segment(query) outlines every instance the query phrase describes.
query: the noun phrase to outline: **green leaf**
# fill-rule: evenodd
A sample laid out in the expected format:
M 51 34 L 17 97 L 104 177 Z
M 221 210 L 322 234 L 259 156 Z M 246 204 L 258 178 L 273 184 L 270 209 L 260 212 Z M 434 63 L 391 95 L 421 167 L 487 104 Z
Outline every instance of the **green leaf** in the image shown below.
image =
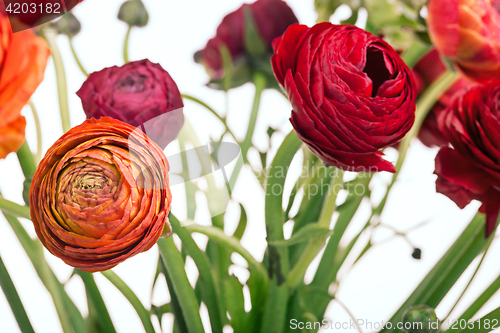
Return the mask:
M 19 327 L 22 333 L 34 333 L 34 331 L 23 305 L 20 299 L 16 289 L 4 264 L 0 256 L 0 285 L 13 313 Z
M 459 321 L 463 319 L 468 320 L 472 319 L 472 318 L 487 302 L 491 297 L 493 297 L 500 288 L 500 274 L 488 287 L 469 307 L 460 317 Z
M 87 298 L 90 307 L 94 307 L 97 322 L 101 331 L 108 333 L 112 333 L 116 331 L 113 324 L 103 299 L 93 277 L 91 273 L 86 272 L 76 269 L 75 273 L 80 276 L 85 286 Z
M 100 273 L 104 276 L 123 294 L 134 308 L 140 318 L 146 332 L 149 333 L 155 333 L 155 331 L 151 321 L 150 314 L 139 299 L 126 283 L 117 275 L 113 271 L 109 270 Z
M 241 239 L 243 236 L 247 226 L 247 214 L 245 209 L 243 205 L 240 202 L 240 220 L 236 229 L 234 233 L 233 232 L 233 237 L 234 237 L 241 240 Z
M 168 288 L 176 294 L 182 314 L 189 332 L 202 332 L 204 331 L 200 316 L 199 309 L 194 291 L 189 282 L 184 267 L 184 263 L 180 254 L 175 245 L 172 237 L 159 239 L 158 244 L 163 264 L 165 265 L 167 275 L 171 281 L 172 289 Z
M 37 240 L 32 240 L 18 219 L 11 215 L 4 213 L 5 218 L 10 225 L 17 237 L 36 271 L 40 279 L 50 294 L 52 298 L 64 333 L 70 333 L 74 330 L 75 333 L 84 333 L 84 321 L 81 313 L 67 294 L 63 286 L 57 278 L 49 266 L 44 257 L 42 244 Z M 2 197 L 0 192 L 0 199 Z
M 302 144 L 296 133 L 292 130 L 283 141 L 274 158 L 269 171 L 266 181 L 265 190 L 266 194 L 265 201 L 265 218 L 268 242 L 284 240 L 283 230 L 284 214 L 282 207 L 283 203 L 283 190 L 288 167 Z M 271 280 L 270 284 L 262 321 L 260 331 L 264 333 L 272 332 L 277 333 L 282 332 L 285 324 L 286 314 L 286 307 L 288 300 L 288 287 L 285 277 L 289 269 L 288 252 L 286 247 L 277 247 L 269 245 L 267 250 L 269 263 L 268 266 L 269 276 Z
M 160 266 L 163 273 L 165 277 L 171 300 L 170 305 L 171 311 L 174 316 L 174 330 L 173 328 L 174 333 L 178 332 L 183 333 L 189 333 L 188 329 L 187 324 L 182 311 L 178 295 L 176 293 L 172 280 L 168 271 L 166 267 L 165 263 L 160 254 Z
M 212 331 L 213 333 L 222 332 L 224 319 L 220 300 L 220 296 L 214 273 L 209 264 L 209 261 L 205 252 L 201 251 L 187 229 L 182 227 L 176 217 L 171 213 L 170 220 L 174 232 L 178 235 L 187 254 L 192 258 L 196 265 L 199 272 L 199 276 L 197 286 L 199 286 L 202 300 L 205 304 L 209 313 Z
M 499 307 L 488 314 L 468 325 L 465 329 L 458 328 L 460 329 L 449 329 L 445 332 L 461 333 L 464 332 L 481 333 L 485 333 L 490 332 L 499 328 L 500 311 L 500 307 Z
M 244 308 L 244 304 L 243 287 L 236 276 L 232 275 L 222 280 L 222 291 L 223 299 L 226 305 L 228 311 L 231 318 L 230 322 L 234 332 L 241 332 L 245 331 L 246 327 L 246 323 L 247 315 Z
M 432 269 L 423 280 L 406 301 L 390 320 L 393 324 L 399 321 L 403 313 L 412 306 L 419 305 L 426 305 L 435 308 L 478 254 L 482 251 L 487 244 L 488 240 L 484 236 L 484 231 L 485 219 L 484 215 L 478 213 L 472 220 L 455 242 Z M 384 329 L 380 333 L 386 333 L 390 330 Z
M 334 232 L 328 228 L 320 226 L 317 224 L 309 224 L 304 227 L 300 229 L 297 233 L 293 234 L 288 240 L 282 240 L 270 241 L 269 244 L 275 246 L 288 246 L 321 237 L 328 237 Z
M 172 313 L 172 308 L 170 303 L 165 303 L 164 305 L 158 306 L 153 305 L 152 304 L 150 313 L 156 316 L 157 316 L 160 326 L 161 329 L 162 327 L 162 319 L 164 314 L 168 313 Z

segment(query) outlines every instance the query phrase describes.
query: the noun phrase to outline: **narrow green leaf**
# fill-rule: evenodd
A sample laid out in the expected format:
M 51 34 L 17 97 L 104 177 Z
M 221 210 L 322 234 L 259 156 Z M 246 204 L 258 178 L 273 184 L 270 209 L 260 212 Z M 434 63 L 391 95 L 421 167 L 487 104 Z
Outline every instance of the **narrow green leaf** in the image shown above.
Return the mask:
M 19 327 L 22 333 L 34 333 L 34 331 L 30 321 L 28 317 L 11 278 L 7 270 L 1 257 L 0 258 L 0 285 L 13 313 Z
M 106 271 L 100 273 L 104 276 L 123 294 L 134 308 L 139 316 L 146 332 L 149 333 L 155 333 L 155 331 L 151 321 L 150 314 L 139 299 L 126 283 L 120 278 L 117 274 L 110 270 Z
M 98 323 L 100 328 L 103 332 L 110 333 L 116 332 L 113 324 L 103 299 L 97 286 L 93 276 L 91 273 L 86 272 L 76 269 L 75 273 L 79 275 L 84 283 L 89 304 L 89 306 L 92 306 L 95 310 L 96 319 Z
M 399 321 L 404 312 L 412 306 L 422 304 L 435 308 L 439 302 L 449 290 L 470 263 L 481 251 L 480 242 L 486 244 L 487 240 L 484 236 L 484 229 L 485 219 L 484 215 L 478 213 L 472 220 L 455 242 L 431 270 L 401 307 L 390 320 L 393 324 Z M 387 333 L 391 330 L 385 329 L 380 333 Z M 393 332 L 400 332 L 396 330 Z
M 458 322 L 458 329 L 454 329 L 450 328 L 445 332 L 461 333 L 463 332 L 482 333 L 492 332 L 490 331 L 497 330 L 500 326 L 500 307 L 499 307 L 488 314 L 477 320 L 472 323 L 471 321 L 466 327 L 464 322 L 463 327 L 465 328 L 460 328 L 460 322 Z
M 170 221 L 172 224 L 173 231 L 178 235 L 182 242 L 182 244 L 188 255 L 192 258 L 196 265 L 199 272 L 198 284 L 201 292 L 201 298 L 207 307 L 209 313 L 212 332 L 222 332 L 223 328 L 224 317 L 222 312 L 219 292 L 214 273 L 211 268 L 206 254 L 201 250 L 191 236 L 188 230 L 182 227 L 176 217 L 172 213 L 170 216 Z
M 326 227 L 321 226 L 317 224 L 309 224 L 304 227 L 300 229 L 297 233 L 293 234 L 288 240 L 278 240 L 269 242 L 270 245 L 279 246 L 288 246 L 321 237 L 327 237 L 331 235 L 333 231 Z
M 186 323 L 187 328 L 190 333 L 202 332 L 204 331 L 200 316 L 199 309 L 194 291 L 189 282 L 185 270 L 181 255 L 175 245 L 172 237 L 159 239 L 158 244 L 162 260 L 172 284 L 173 289 L 178 298 L 179 305 Z
M 173 328 L 174 333 L 189 333 L 187 326 L 180 304 L 178 295 L 176 294 L 174 286 L 170 276 L 167 269 L 164 261 L 160 254 L 160 266 L 163 273 L 165 277 L 171 300 L 170 305 L 172 312 L 174 316 L 174 330 Z
M 289 166 L 295 155 L 300 148 L 302 143 L 293 130 L 292 130 L 283 141 L 274 158 L 269 171 L 266 181 L 265 190 L 266 194 L 265 201 L 265 217 L 267 236 L 268 242 L 276 241 L 284 239 L 283 231 L 284 213 L 282 208 L 283 202 L 283 193 L 284 185 Z M 267 251 L 269 264 L 268 269 L 270 280 L 266 304 L 265 305 L 260 331 L 264 333 L 282 333 L 285 324 L 286 310 L 289 296 L 288 287 L 286 280 L 289 268 L 289 264 L 288 251 L 286 247 L 277 247 L 269 245 Z
M 465 319 L 466 320 L 470 320 L 487 302 L 500 288 L 500 274 L 488 287 L 472 304 L 461 316 L 459 320 Z
M 233 237 L 234 237 L 241 240 L 241 239 L 243 236 L 247 226 L 247 214 L 245 209 L 243 205 L 240 202 L 240 219 L 237 227 L 234 233 L 233 232 Z
M 243 287 L 236 276 L 232 275 L 222 281 L 222 293 L 225 304 L 226 302 L 227 309 L 231 318 L 230 322 L 234 332 L 244 332 L 246 328 L 246 320 L 247 314 L 244 309 L 244 304 Z

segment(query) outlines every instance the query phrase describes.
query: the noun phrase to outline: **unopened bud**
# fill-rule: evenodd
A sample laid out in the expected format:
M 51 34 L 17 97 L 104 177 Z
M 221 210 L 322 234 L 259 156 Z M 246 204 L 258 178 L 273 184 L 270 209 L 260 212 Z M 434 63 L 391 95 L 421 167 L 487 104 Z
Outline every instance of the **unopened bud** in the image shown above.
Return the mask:
M 78 19 L 69 11 L 53 24 L 53 28 L 57 31 L 58 34 L 62 34 L 67 36 L 71 38 L 77 35 L 81 30 L 81 25 Z
M 439 322 L 434 309 L 424 305 L 421 305 L 410 308 L 403 316 L 403 328 L 406 333 L 438 333 L 439 329 Z
M 149 20 L 149 16 L 147 11 L 142 1 L 140 0 L 128 0 L 121 5 L 118 15 L 118 19 L 128 24 L 129 26 L 142 27 L 146 26 Z

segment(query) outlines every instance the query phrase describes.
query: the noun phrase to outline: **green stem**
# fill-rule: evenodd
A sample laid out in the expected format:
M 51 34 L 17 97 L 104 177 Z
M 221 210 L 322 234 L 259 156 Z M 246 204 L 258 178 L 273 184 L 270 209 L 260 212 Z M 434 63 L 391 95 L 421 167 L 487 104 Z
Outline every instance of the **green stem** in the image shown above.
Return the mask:
M 491 298 L 494 294 L 495 295 L 500 288 L 500 274 L 485 290 L 469 307 L 460 317 L 458 320 L 460 323 L 460 320 L 464 319 L 467 321 L 471 319 Z
M 123 58 L 125 63 L 128 63 L 129 61 L 129 41 L 132 28 L 132 26 L 129 26 L 127 30 L 127 32 L 124 39 L 123 50 Z
M 254 75 L 253 82 L 255 86 L 255 93 L 249 122 L 245 138 L 241 145 L 241 155 L 245 164 L 247 161 L 247 154 L 249 149 L 252 145 L 252 140 L 259 111 L 260 107 L 261 98 L 262 94 L 266 87 L 267 82 L 265 77 L 263 73 L 256 72 Z M 237 163 L 232 173 L 229 183 L 232 189 L 237 179 L 243 165 L 242 163 Z
M 447 71 L 437 80 L 430 86 L 425 91 L 417 101 L 417 107 L 415 121 L 413 126 L 400 143 L 398 159 L 396 163 L 396 172 L 393 176 L 392 180 L 388 187 L 385 195 L 381 202 L 372 212 L 372 216 L 381 214 L 386 204 L 389 193 L 397 179 L 403 165 L 408 149 L 413 138 L 417 136 L 424 121 L 427 115 L 438 99 L 458 78 L 458 73 Z
M 200 105 L 205 108 L 209 111 L 220 121 L 224 124 L 227 133 L 229 133 L 237 142 L 237 138 L 228 126 L 226 122 L 225 118 L 221 117 L 215 110 L 202 101 L 198 99 L 197 98 L 186 94 L 181 94 L 182 98 L 190 100 Z
M 34 157 L 28 145 L 27 141 L 25 141 L 23 145 L 18 151 L 17 153 L 18 159 L 24 175 L 27 178 L 31 178 L 34 174 L 37 168 L 37 166 L 35 162 Z
M 189 282 L 184 267 L 184 263 L 181 255 L 175 245 L 172 237 L 169 237 L 158 240 L 158 245 L 162 261 L 171 280 L 173 289 L 178 298 L 179 303 L 188 331 L 193 333 L 204 332 L 204 329 L 201 321 L 198 304 L 194 291 Z
M 77 54 L 73 44 L 73 38 L 71 37 L 69 37 L 69 45 L 74 59 L 82 73 L 87 77 L 89 76 L 89 74 L 85 69 L 80 60 Z
M 38 163 L 41 159 L 43 139 L 42 136 L 42 132 L 41 125 L 38 113 L 34 104 L 31 99 L 28 103 L 32 111 L 32 114 L 34 119 L 37 135 L 37 152 L 35 156 L 35 162 Z
M 20 329 L 22 333 L 34 333 L 34 330 L 27 315 L 18 293 L 3 261 L 0 256 L 0 285 L 7 300 L 9 304 Z
M 50 49 L 55 68 L 56 73 L 56 77 L 58 89 L 58 94 L 62 127 L 64 132 L 68 132 L 71 127 L 71 123 L 69 111 L 69 107 L 66 77 L 63 60 L 56 41 L 57 33 L 46 25 L 42 27 L 42 34 L 46 40 Z
M 418 61 L 425 53 L 431 49 L 431 48 L 432 47 L 417 40 L 413 42 L 413 43 L 401 57 L 408 67 L 413 68 Z
M 130 288 L 117 274 L 110 270 L 101 272 L 127 299 L 136 311 L 147 333 L 155 333 L 155 331 L 151 321 L 150 314 L 136 295 Z
M 453 311 L 459 303 L 467 291 L 476 276 L 478 272 L 481 267 L 494 239 L 492 236 L 479 262 L 474 272 L 466 286 L 457 300 L 451 309 L 448 313 L 448 314 L 443 321 L 443 322 L 447 320 L 452 313 Z
M 328 237 L 323 237 L 317 239 L 311 240 L 297 263 L 289 273 L 288 284 L 292 287 L 296 287 L 302 280 L 310 264 L 323 248 Z M 332 179 L 328 191 L 328 195 L 324 203 L 318 223 L 318 225 L 327 228 L 329 228 L 333 213 L 335 212 L 336 206 L 336 201 L 339 190 L 337 188 L 342 186 L 343 182 L 343 171 L 338 168 L 336 174 Z
M 30 219 L 30 213 L 29 208 L 10 201 L 0 197 L 0 210 L 7 214 L 28 219 Z

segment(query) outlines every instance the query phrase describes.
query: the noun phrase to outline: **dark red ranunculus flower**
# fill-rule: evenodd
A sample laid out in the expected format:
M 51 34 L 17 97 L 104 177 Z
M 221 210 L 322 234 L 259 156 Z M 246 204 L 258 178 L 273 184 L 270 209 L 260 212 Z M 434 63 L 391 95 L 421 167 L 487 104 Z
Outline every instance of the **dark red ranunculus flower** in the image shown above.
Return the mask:
M 471 200 L 475 199 L 483 202 L 479 212 L 487 214 L 486 236 L 490 235 L 495 227 L 500 205 L 500 90 L 500 80 L 494 80 L 481 85 L 475 85 L 466 90 L 464 94 L 457 94 L 451 105 L 439 116 L 438 123 L 442 132 L 451 143 L 452 147 L 442 147 L 436 158 L 435 172 L 438 176 L 436 187 L 438 192 L 444 194 L 454 201 L 460 208 L 464 208 Z
M 70 11 L 74 7 L 84 0 L 32 0 L 28 1 L 10 0 L 4 0 L 0 5 L 3 10 L 8 14 L 13 31 L 16 32 L 37 26 L 47 22 Z
M 228 48 L 233 60 L 244 57 L 247 52 L 245 48 L 245 30 L 246 24 L 245 11 L 248 10 L 252 14 L 255 25 L 261 38 L 270 53 L 272 53 L 272 41 L 277 37 L 281 36 L 290 25 L 299 22 L 290 7 L 283 0 L 259 0 L 251 4 L 245 4 L 233 12 L 224 17 L 217 30 L 216 36 L 209 40 L 207 44 L 200 54 L 202 63 L 207 67 L 210 75 L 213 79 L 219 79 L 224 76 L 222 62 L 222 57 L 220 53 L 220 48 L 223 44 Z
M 299 138 L 321 159 L 327 164 L 351 171 L 383 171 L 396 172 L 393 164 L 382 158 L 383 154 L 380 150 L 401 140 L 413 125 L 416 95 L 415 83 L 410 70 L 390 45 L 379 38 L 354 26 L 321 23 L 310 28 L 303 25 L 292 25 L 282 37 L 275 40 L 273 44 L 275 53 L 272 59 L 273 70 L 278 81 L 285 89 L 291 102 L 293 110 L 290 120 Z
M 154 64 L 147 60 L 142 60 L 128 63 L 121 67 L 114 66 L 91 74 L 77 93 L 81 100 L 87 119 L 106 116 L 123 121 L 133 126 L 139 127 L 163 149 L 176 138 L 184 122 L 184 116 L 182 111 L 183 103 L 178 87 L 167 71 L 158 64 Z
M 448 145 L 448 141 L 438 128 L 437 120 L 441 112 L 451 103 L 453 95 L 466 88 L 469 84 L 467 80 L 461 77 L 442 95 L 430 111 L 423 123 L 418 135 L 419 140 L 425 145 L 429 147 Z M 413 69 L 413 73 L 418 86 L 419 86 L 418 93 L 422 92 L 442 75 L 446 70 L 446 66 L 442 61 L 437 50 L 433 48 L 419 60 Z

